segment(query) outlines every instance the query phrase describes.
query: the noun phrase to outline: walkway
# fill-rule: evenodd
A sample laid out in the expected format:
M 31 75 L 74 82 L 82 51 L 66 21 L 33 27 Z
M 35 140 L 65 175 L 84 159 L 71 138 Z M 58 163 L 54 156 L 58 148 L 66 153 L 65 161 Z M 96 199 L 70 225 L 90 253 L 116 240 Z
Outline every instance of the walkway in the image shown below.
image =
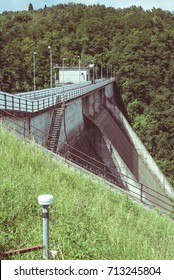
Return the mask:
M 38 112 L 53 106 L 58 103 L 66 102 L 78 97 L 88 94 L 93 91 L 97 90 L 115 81 L 113 78 L 109 80 L 99 80 L 94 84 L 89 83 L 91 82 L 87 82 L 80 84 L 75 84 L 58 88 L 59 87 L 34 92 L 11 94 L 0 91 L 0 109 L 13 111 L 33 113 Z

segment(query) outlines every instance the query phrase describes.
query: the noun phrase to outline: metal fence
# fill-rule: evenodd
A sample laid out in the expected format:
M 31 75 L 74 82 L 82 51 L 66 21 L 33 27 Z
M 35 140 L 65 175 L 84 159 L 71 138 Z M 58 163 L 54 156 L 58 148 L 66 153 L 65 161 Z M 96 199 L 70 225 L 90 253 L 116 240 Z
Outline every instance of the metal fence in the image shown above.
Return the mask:
M 114 174 L 115 169 L 110 166 L 98 161 L 94 158 L 92 158 L 88 155 L 69 145 L 60 141 L 59 140 L 57 147 L 57 152 L 61 157 L 63 159 L 76 166 L 76 167 L 80 166 L 91 173 L 95 174 L 101 177 L 113 186 L 113 187 L 120 188 L 120 190 L 127 191 L 127 194 L 137 199 L 143 203 L 150 206 L 159 208 L 161 210 L 165 213 L 173 216 L 174 212 L 174 200 L 154 190 L 150 187 L 145 185 L 130 177 L 118 171 Z M 49 149 L 49 143 L 50 135 L 35 127 L 31 125 L 29 127 L 27 122 L 16 117 L 8 111 L 4 110 L 0 110 L 0 116 L 2 120 L 5 124 L 6 119 L 5 115 L 9 116 L 8 120 L 8 124 L 7 128 L 21 134 L 25 139 L 37 139 L 38 144 L 45 143 L 43 146 Z M 121 177 L 121 182 L 119 181 Z
M 26 98 L 31 100 L 34 99 L 38 99 L 50 96 L 50 95 L 61 94 L 61 93 L 75 89 L 78 89 L 79 87 L 83 87 L 82 88 L 91 84 L 91 81 L 87 81 L 80 84 L 71 84 L 58 87 L 44 89 L 40 90 L 32 91 L 28 92 L 16 93 L 15 96 L 17 95 L 19 97 Z
M 93 91 L 101 88 L 106 86 L 106 85 L 111 83 L 116 80 L 114 79 L 109 79 L 111 80 L 101 81 L 95 84 L 91 84 L 87 83 L 84 87 L 82 83 L 75 87 L 77 88 L 69 90 L 67 87 L 65 92 L 57 92 L 56 94 L 56 88 L 45 90 L 47 91 L 38 93 L 38 98 L 34 99 L 33 100 L 34 92 L 29 93 L 31 97 L 31 99 L 30 100 L 27 96 L 24 98 L 17 94 L 11 94 L 0 91 L 0 109 L 7 110 L 22 112 L 26 112 L 31 113 L 38 112 L 53 106 L 58 103 L 65 102 L 73 99 L 77 97 L 82 96 Z M 41 99 L 40 96 L 42 93 L 43 93 L 43 95 Z M 43 97 L 46 93 L 47 97 Z

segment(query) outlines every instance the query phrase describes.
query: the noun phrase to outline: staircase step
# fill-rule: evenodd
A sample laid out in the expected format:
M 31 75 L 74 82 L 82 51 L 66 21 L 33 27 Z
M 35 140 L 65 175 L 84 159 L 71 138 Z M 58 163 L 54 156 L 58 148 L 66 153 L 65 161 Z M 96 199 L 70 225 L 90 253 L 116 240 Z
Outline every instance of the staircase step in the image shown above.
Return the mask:
M 53 151 L 57 150 L 56 149 L 55 146 L 58 142 L 58 140 L 60 133 L 61 125 L 63 117 L 65 105 L 64 103 L 61 107 L 57 107 L 55 110 L 53 117 L 52 124 L 51 134 L 49 138 L 50 139 L 48 143 L 49 143 L 49 148 Z
M 52 134 L 55 133 L 57 133 L 58 129 L 59 128 L 55 128 L 52 132 Z
M 55 129 L 52 131 L 52 135 L 54 133 L 58 133 L 56 132 L 61 128 L 59 127 Z
M 54 125 L 54 128 L 60 127 L 60 125 Z
M 56 126 L 55 124 L 53 128 L 58 127 L 60 127 L 60 124 L 56 124 Z

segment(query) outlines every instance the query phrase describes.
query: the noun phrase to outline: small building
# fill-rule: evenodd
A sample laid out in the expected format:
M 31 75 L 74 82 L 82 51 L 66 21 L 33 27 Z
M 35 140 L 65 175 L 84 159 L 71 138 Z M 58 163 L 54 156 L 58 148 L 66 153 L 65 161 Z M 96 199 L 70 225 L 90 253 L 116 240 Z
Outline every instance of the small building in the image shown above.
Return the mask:
M 59 68 L 58 66 L 59 72 L 58 76 L 59 78 L 59 84 L 68 83 L 77 83 L 81 82 L 82 83 L 90 80 L 90 68 L 88 67 L 80 67 L 80 70 L 79 67 L 66 67 L 60 66 Z

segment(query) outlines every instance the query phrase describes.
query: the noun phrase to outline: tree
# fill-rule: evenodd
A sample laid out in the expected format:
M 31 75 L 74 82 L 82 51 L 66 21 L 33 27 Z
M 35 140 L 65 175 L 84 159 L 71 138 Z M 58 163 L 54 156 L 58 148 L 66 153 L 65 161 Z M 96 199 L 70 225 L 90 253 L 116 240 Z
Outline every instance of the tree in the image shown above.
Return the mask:
M 174 176 L 171 171 L 174 164 L 174 154 L 173 150 L 174 144 L 174 101 L 173 97 L 174 87 L 174 18 L 172 13 L 157 9 L 145 11 L 140 7 L 134 7 L 123 9 L 106 8 L 102 5 L 87 5 L 69 3 L 54 6 L 33 11 L 33 5 L 29 4 L 28 11 L 34 12 L 6 12 L 0 15 L 0 82 L 1 90 L 11 93 L 31 89 L 33 79 L 32 56 L 33 52 L 37 51 L 37 84 L 41 89 L 49 85 L 49 58 L 48 45 L 53 46 L 53 64 L 61 64 L 63 56 L 70 65 L 78 66 L 77 55 L 81 54 L 82 63 L 86 64 L 94 59 L 95 65 L 103 66 L 103 74 L 107 75 L 107 71 L 112 65 L 122 101 L 127 109 L 129 120 L 137 133 L 152 155 L 159 163 L 166 175 L 174 181 Z
M 33 11 L 33 9 L 34 11 L 33 6 L 31 2 L 28 7 L 28 11 Z

